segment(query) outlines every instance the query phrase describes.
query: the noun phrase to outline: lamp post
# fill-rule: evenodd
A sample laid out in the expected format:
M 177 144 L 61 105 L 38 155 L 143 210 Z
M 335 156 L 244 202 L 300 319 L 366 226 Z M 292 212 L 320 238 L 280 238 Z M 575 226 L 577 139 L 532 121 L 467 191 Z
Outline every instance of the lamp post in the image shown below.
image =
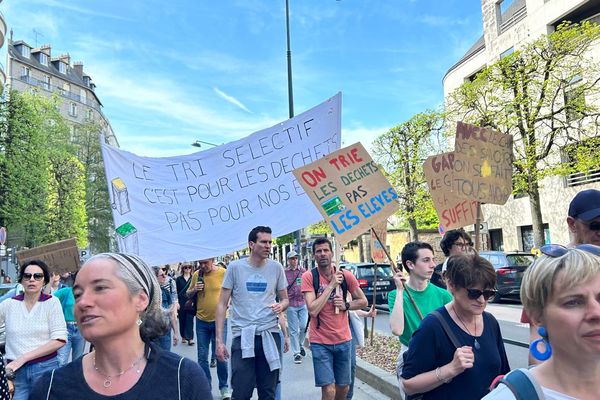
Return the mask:
M 196 141 L 192 143 L 191 146 L 201 148 L 202 146 L 202 144 L 204 144 L 216 147 L 220 145 L 216 144 L 200 140 L 194 140 Z

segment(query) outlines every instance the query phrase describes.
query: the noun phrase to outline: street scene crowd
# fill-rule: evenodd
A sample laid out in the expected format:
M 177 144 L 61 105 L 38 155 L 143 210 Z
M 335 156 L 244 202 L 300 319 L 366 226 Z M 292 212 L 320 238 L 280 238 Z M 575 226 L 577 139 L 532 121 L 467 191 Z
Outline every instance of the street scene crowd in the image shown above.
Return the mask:
M 6 326 L 5 368 L 0 370 L 0 399 L 211 399 L 212 384 L 217 384 L 222 399 L 251 399 L 256 390 L 259 399 L 281 399 L 283 353 L 288 353 L 300 365 L 311 355 L 315 386 L 320 388 L 322 400 L 352 399 L 357 347 L 364 344 L 362 317 L 374 317 L 377 311 L 370 306 L 353 273 L 335 265 L 333 243 L 327 238 L 318 238 L 311 245 L 316 267 L 308 270 L 299 265 L 297 252 L 288 251 L 286 268 L 272 258 L 272 230 L 266 226 L 257 226 L 248 233 L 249 255 L 226 264 L 211 258 L 175 266 L 151 267 L 135 254 L 103 253 L 90 257 L 75 274 L 55 275 L 41 259 L 21 264 L 16 288 L 1 298 L 0 319 Z M 565 224 L 573 239 L 568 245 L 548 244 L 541 247 L 536 261 L 525 271 L 520 293 L 524 308 L 522 320 L 531 326 L 531 368 L 511 370 L 497 319 L 485 310 L 489 299 L 496 295 L 496 273 L 490 262 L 476 253 L 470 236 L 461 229 L 446 232 L 439 246 L 447 259 L 436 267 L 432 245 L 424 242 L 408 242 L 399 256 L 403 268 L 394 273 L 395 290 L 389 294 L 390 328 L 402 343 L 397 362 L 398 393 L 404 399 L 600 399 L 598 381 L 600 370 L 600 191 L 592 189 L 579 192 L 570 203 Z M 196 362 L 170 351 L 177 345 L 197 346 Z M 212 382 L 210 368 L 216 367 L 218 382 Z M 233 336 L 228 347 L 227 334 Z

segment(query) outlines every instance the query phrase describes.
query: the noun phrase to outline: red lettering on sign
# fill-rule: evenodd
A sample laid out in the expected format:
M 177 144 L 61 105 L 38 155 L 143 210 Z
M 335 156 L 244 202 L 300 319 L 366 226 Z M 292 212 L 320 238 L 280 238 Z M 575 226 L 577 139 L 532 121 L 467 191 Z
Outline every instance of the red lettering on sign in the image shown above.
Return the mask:
M 310 171 L 306 171 L 302 172 L 301 176 L 304 182 L 311 187 L 314 187 L 320 182 L 324 179 L 326 179 L 326 175 L 322 167 L 318 167 L 320 168 Z

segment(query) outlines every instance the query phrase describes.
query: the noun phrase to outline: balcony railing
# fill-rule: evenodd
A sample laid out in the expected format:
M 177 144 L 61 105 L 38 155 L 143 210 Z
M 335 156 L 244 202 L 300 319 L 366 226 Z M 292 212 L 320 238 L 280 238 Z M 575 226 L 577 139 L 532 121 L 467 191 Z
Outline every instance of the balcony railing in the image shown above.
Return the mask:
M 69 91 L 65 90 L 61 87 L 49 84 L 46 82 L 39 80 L 28 75 L 19 76 L 19 80 L 28 84 L 39 87 L 47 91 L 52 92 L 58 92 L 61 96 L 66 98 L 86 105 L 94 109 L 102 114 L 99 104 L 87 98 L 83 99 L 79 94 Z
M 576 173 L 571 174 L 566 177 L 566 183 L 567 187 L 571 187 L 591 183 L 596 182 L 600 182 L 600 169 L 594 169 L 586 172 L 582 172 Z

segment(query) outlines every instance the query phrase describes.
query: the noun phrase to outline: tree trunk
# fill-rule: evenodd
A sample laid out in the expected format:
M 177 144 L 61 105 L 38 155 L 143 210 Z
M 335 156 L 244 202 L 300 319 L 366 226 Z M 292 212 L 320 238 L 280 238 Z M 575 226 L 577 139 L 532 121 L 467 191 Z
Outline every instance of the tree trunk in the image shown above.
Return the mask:
M 545 238 L 543 224 L 539 191 L 539 187 L 538 182 L 531 182 L 530 187 L 530 191 L 529 195 L 532 220 L 533 235 L 534 241 L 534 246 L 539 249 L 545 242 Z
M 409 235 L 410 241 L 417 241 L 418 239 L 418 233 L 416 220 L 414 218 L 410 218 L 408 219 L 409 229 Z

